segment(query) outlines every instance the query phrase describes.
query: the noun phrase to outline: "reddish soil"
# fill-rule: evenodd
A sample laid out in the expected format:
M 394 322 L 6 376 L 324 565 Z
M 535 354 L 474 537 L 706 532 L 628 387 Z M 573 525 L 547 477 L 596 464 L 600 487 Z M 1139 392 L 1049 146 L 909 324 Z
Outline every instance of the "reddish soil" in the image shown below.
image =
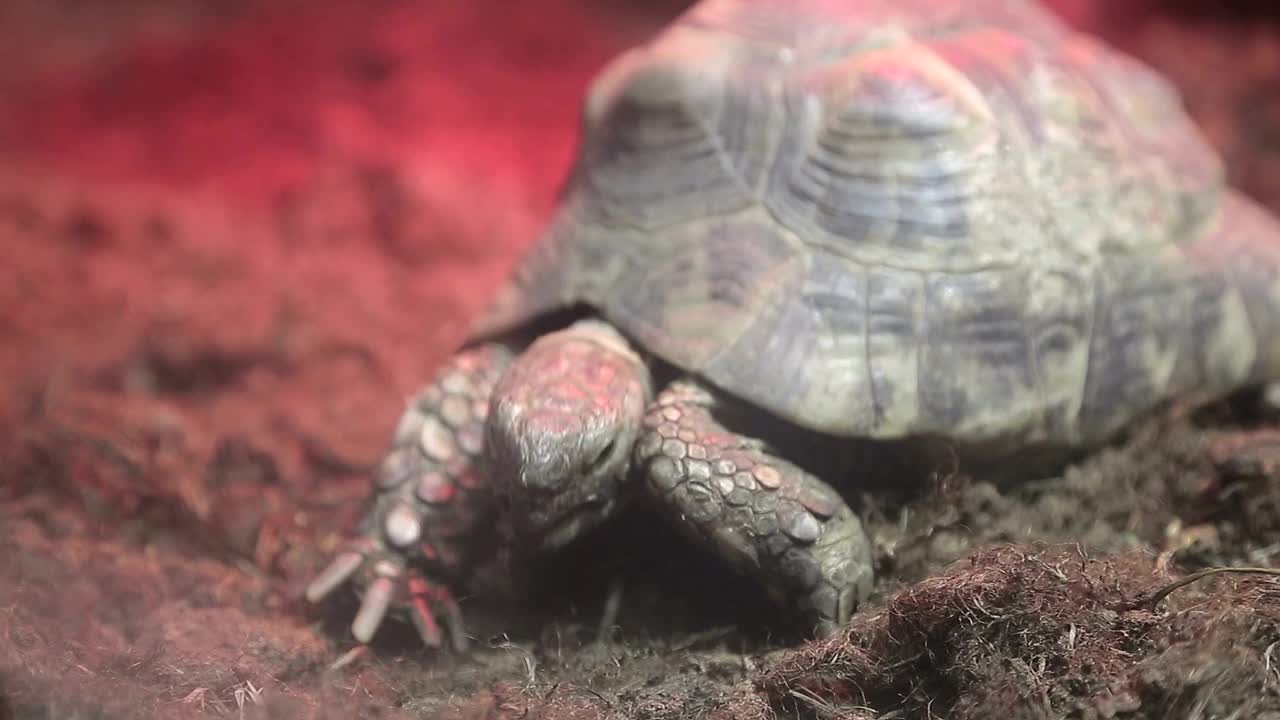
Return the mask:
M 550 561 L 541 587 L 512 587 L 495 566 L 464 601 L 480 647 L 466 658 L 419 651 L 406 624 L 392 622 L 364 655 L 337 671 L 328 667 L 349 648 L 350 601 L 307 607 L 300 590 L 352 527 L 403 401 L 461 341 L 466 325 L 545 218 L 574 147 L 579 97 L 595 68 L 678 13 L 681 3 L 574 0 L 463 3 L 128 0 L 110 3 L 8 0 L 0 14 L 0 374 L 0 718 L 260 717 L 643 718 L 1134 718 L 1280 718 L 1280 587 L 1272 577 L 1215 575 L 1152 601 L 1159 588 L 1190 571 L 1221 565 L 1273 566 L 1280 551 L 1280 426 L 1248 396 L 1193 412 L 1174 407 L 1059 474 L 1004 488 L 945 468 L 919 492 L 870 492 L 856 498 L 875 538 L 881 579 L 872 602 L 840 637 L 808 644 L 787 636 L 751 587 L 672 539 L 646 534 L 646 517 L 625 518 L 595 543 Z M 1209 14 L 1202 4 L 1058 2 L 1064 15 L 1152 61 L 1184 89 L 1190 109 L 1227 159 L 1236 184 L 1280 211 L 1280 24 L 1245 2 Z M 592 642 L 607 579 L 621 576 L 626 587 L 616 636 L 604 644 Z

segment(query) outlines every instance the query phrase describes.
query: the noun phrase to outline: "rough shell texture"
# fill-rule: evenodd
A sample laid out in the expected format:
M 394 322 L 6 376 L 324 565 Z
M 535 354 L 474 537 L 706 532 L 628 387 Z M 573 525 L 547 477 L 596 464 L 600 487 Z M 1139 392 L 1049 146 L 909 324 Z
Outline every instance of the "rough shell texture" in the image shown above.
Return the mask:
M 508 304 L 529 312 L 586 301 L 651 351 L 800 426 L 836 434 L 884 438 L 933 433 L 964 442 L 1082 443 L 1105 437 L 1129 419 L 1176 392 L 1218 392 L 1280 371 L 1274 316 L 1280 311 L 1276 224 L 1262 211 L 1224 188 L 1220 163 L 1191 125 L 1174 90 L 1147 67 L 1070 30 L 1034 4 L 1010 1 L 938 0 L 710 0 L 697 6 L 652 42 L 621 57 L 600 74 L 586 98 L 583 143 L 557 219 L 518 272 Z

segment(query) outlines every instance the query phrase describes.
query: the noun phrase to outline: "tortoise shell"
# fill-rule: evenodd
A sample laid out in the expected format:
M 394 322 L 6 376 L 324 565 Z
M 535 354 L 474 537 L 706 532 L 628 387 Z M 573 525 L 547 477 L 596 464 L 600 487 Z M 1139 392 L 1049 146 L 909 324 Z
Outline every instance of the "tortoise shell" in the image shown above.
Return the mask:
M 1272 218 L 1225 188 L 1222 165 L 1192 125 L 1175 90 L 1149 68 L 1069 29 L 1036 5 L 1012 0 L 710 0 L 697 5 L 652 41 L 616 59 L 595 80 L 586 98 L 581 148 L 550 229 L 528 255 L 495 313 L 509 321 L 570 304 L 588 304 L 648 351 L 798 426 L 831 434 L 875 438 L 933 435 L 974 443 L 1006 441 L 1078 444 L 1102 438 L 1175 392 L 1221 392 L 1277 371 L 1277 292 L 1275 251 L 1257 238 L 1280 238 Z

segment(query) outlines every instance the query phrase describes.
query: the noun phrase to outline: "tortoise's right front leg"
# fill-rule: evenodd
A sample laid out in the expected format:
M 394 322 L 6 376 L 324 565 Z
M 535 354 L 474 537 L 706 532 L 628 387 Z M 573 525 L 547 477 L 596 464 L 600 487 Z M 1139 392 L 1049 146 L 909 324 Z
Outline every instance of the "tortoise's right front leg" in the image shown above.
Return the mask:
M 811 621 L 820 635 L 827 635 L 844 623 L 870 590 L 873 572 L 870 543 L 859 518 L 833 489 L 818 478 L 768 450 L 761 441 L 729 430 L 714 414 L 726 409 L 711 390 L 689 379 L 674 382 L 650 405 L 644 420 L 644 433 L 635 448 L 636 462 L 650 492 L 681 528 L 739 569 L 759 579 L 778 603 Z
M 310 602 L 317 602 L 351 579 L 363 593 L 362 604 L 352 624 L 353 635 L 362 643 L 370 641 L 391 606 L 405 606 L 425 644 L 434 647 L 443 644 L 436 615 L 444 619 L 456 650 L 465 650 L 466 637 L 460 610 L 451 591 L 473 568 L 481 551 L 494 548 L 495 495 L 479 465 L 490 394 L 499 376 L 511 362 L 512 354 L 504 345 L 489 344 L 462 351 L 453 357 L 416 396 L 400 419 L 388 454 L 377 471 L 375 493 L 353 541 L 310 583 L 305 594 Z

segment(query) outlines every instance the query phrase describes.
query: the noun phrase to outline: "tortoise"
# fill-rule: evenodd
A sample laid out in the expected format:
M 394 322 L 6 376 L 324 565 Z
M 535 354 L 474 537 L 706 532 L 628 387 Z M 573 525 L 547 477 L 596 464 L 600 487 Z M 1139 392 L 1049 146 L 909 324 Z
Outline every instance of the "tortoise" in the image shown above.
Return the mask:
M 521 547 L 553 551 L 612 516 L 634 495 L 646 495 L 697 543 L 755 578 L 781 606 L 821 634 L 839 626 L 868 595 L 873 575 L 871 545 L 856 513 L 809 461 L 851 443 L 940 439 L 976 457 L 998 459 L 1025 448 L 1093 448 L 1169 398 L 1203 400 L 1280 378 L 1280 222 L 1227 185 L 1220 160 L 1195 128 L 1175 90 L 1149 67 L 1067 27 L 1041 6 L 1010 0 L 704 0 L 644 45 L 615 58 L 593 81 L 585 98 L 579 151 L 546 232 L 526 253 L 466 344 L 410 403 L 397 428 L 360 531 L 306 590 L 315 602 L 353 578 L 365 595 L 351 627 L 357 640 L 368 643 L 391 606 L 406 608 L 427 645 L 466 644 L 462 615 L 451 591 L 464 581 L 500 517 Z

